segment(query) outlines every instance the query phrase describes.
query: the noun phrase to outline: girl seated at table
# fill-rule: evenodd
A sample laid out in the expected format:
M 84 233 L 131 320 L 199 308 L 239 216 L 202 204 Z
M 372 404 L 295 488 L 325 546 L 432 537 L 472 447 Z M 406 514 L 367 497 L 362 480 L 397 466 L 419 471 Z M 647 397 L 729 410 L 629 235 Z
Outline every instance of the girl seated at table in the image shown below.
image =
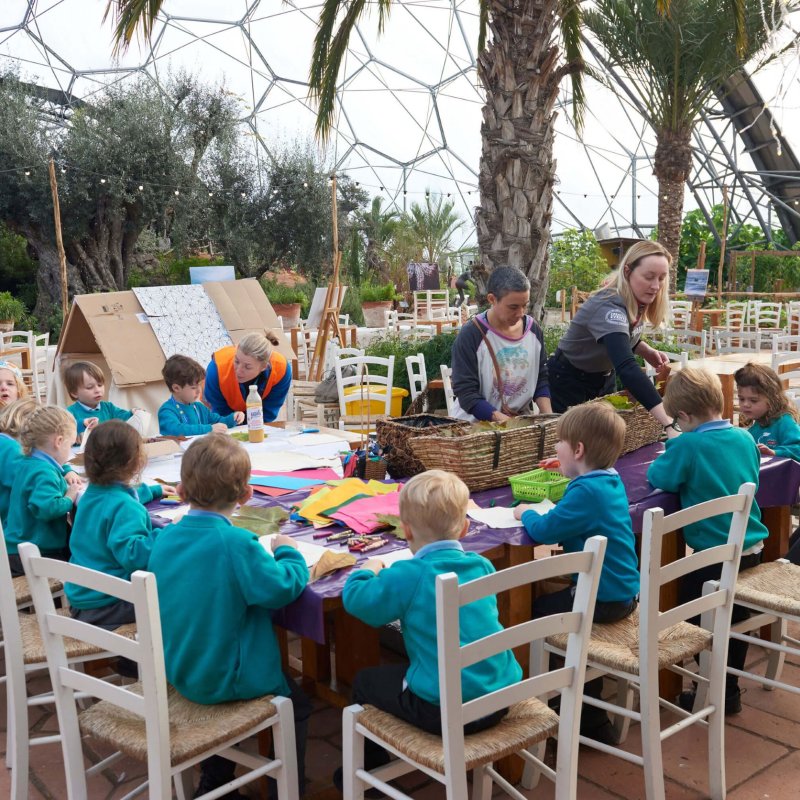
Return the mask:
M 0 360 L 0 409 L 11 403 L 27 396 L 28 392 L 23 380 L 21 370 L 14 364 L 5 360 Z

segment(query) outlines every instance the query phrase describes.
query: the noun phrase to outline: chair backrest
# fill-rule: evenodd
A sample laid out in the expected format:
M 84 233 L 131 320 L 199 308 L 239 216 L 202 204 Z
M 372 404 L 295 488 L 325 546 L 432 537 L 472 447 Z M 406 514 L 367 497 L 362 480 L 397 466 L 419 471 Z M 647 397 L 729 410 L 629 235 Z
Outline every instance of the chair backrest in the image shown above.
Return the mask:
M 413 296 L 414 302 L 414 316 L 416 320 L 431 320 L 441 318 L 447 318 L 449 303 L 449 294 L 448 290 L 419 290 L 414 292 Z
M 726 303 L 725 320 L 725 326 L 728 331 L 742 331 L 747 322 L 748 312 L 748 301 L 731 301 Z
M 715 349 L 721 354 L 741 352 L 759 352 L 760 348 L 761 334 L 756 331 L 745 332 L 740 330 L 714 330 Z
M 424 354 L 419 354 L 407 356 L 405 360 L 409 380 L 410 392 L 412 401 L 424 390 L 427 385 L 427 375 Z
M 583 552 L 554 556 L 518 565 L 460 585 L 455 573 L 441 574 L 436 577 L 436 600 L 438 663 L 442 719 L 442 733 L 446 774 L 455 774 L 464 762 L 464 724 L 529 698 L 541 696 L 553 691 L 561 691 L 561 699 L 557 772 L 569 765 L 577 772 L 576 760 L 571 758 L 578 748 L 578 719 L 585 672 L 588 641 L 590 635 L 599 578 L 606 547 L 606 537 L 588 538 Z M 527 621 L 468 643 L 461 643 L 460 608 L 473 602 L 521 586 L 576 573 L 578 577 L 572 611 Z M 521 646 L 529 647 L 529 678 L 466 703 L 462 701 L 461 670 L 504 651 Z M 542 672 L 535 656 L 536 646 L 557 632 L 569 634 L 564 667 Z
M 786 311 L 787 317 L 786 324 L 786 328 L 789 334 L 800 334 L 800 301 L 788 301 L 786 304 Z
M 371 408 L 373 402 L 383 403 L 384 410 L 368 413 L 373 418 L 391 414 L 391 406 L 395 355 L 387 358 L 360 355 L 347 357 L 337 357 L 334 361 L 334 365 L 341 416 L 347 416 L 346 403 L 361 402 Z M 346 376 L 345 372 L 347 367 L 355 367 L 355 374 Z M 347 395 L 345 391 L 350 387 L 357 387 L 358 390 Z M 377 370 L 387 373 L 382 375 Z M 366 416 L 362 410 L 361 415 Z
M 778 372 L 781 365 L 788 363 L 800 362 L 800 335 L 787 335 L 775 334 L 772 338 L 772 354 L 771 365 L 772 369 Z M 800 368 L 800 363 L 798 363 L 798 368 Z
M 668 303 L 668 314 L 667 318 L 668 326 L 673 329 L 688 329 L 691 324 L 692 301 L 684 301 L 670 300 Z
M 781 321 L 782 303 L 757 300 L 751 300 L 748 312 L 748 323 L 758 329 L 781 329 Z
M 445 396 L 447 415 L 452 416 L 454 412 L 455 397 L 452 386 L 452 368 L 446 365 L 440 365 L 441 376 L 442 376 L 443 389 Z
M 105 701 L 144 719 L 147 734 L 149 793 L 150 798 L 171 798 L 170 740 L 164 655 L 155 575 L 141 571 L 133 572 L 130 582 L 66 562 L 42 557 L 34 543 L 22 543 L 19 550 L 32 595 L 44 643 L 62 737 L 62 747 L 70 797 L 86 797 L 86 783 L 75 693 L 81 692 Z M 50 578 L 75 584 L 133 603 L 138 637 L 134 640 L 96 626 L 57 614 L 49 586 Z M 70 637 L 136 662 L 139 669 L 141 694 L 73 668 L 68 664 L 64 644 L 64 637 Z
M 697 353 L 699 358 L 704 358 L 706 354 L 707 342 L 707 331 L 704 330 L 698 331 L 686 328 L 684 329 L 665 329 L 663 333 L 665 341 L 680 347 L 683 351 Z M 678 360 L 677 354 L 666 353 L 673 360 Z
M 640 656 L 642 660 L 642 675 L 649 674 L 651 680 L 656 678 L 658 667 L 657 641 L 660 632 L 676 624 L 704 614 L 713 614 L 712 628 L 715 642 L 727 641 L 726 627 L 729 626 L 735 585 L 744 538 L 755 491 L 755 485 L 750 482 L 741 485 L 737 494 L 714 499 L 685 509 L 665 517 L 662 508 L 646 509 L 643 524 L 641 565 Z M 698 551 L 662 566 L 662 542 L 666 535 L 674 535 L 688 525 L 714 517 L 731 515 L 728 536 L 725 544 Z M 690 573 L 718 564 L 723 566 L 718 591 L 688 601 L 664 612 L 659 610 L 661 587 Z M 724 657 L 727 647 L 715 648 L 713 658 Z
M 336 342 L 331 342 L 326 353 L 326 360 L 327 364 L 326 369 L 333 369 L 334 362 L 340 358 L 346 358 L 360 356 L 364 356 L 366 351 L 362 348 L 340 347 Z

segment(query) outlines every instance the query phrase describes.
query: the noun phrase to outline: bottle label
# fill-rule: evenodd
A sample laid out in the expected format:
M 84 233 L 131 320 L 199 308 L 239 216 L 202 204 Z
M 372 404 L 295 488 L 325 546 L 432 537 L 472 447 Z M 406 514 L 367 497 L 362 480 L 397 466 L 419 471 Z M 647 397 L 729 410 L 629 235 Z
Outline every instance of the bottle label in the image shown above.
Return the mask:
M 247 424 L 249 428 L 263 428 L 263 410 L 260 405 L 257 407 L 247 407 Z

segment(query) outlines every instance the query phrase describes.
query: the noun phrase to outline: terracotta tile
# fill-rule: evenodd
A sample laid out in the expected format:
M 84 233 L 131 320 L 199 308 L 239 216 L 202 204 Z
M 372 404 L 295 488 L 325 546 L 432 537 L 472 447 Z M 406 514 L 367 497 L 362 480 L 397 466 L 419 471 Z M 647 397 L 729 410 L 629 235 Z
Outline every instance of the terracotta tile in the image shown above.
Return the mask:
M 800 753 L 795 751 L 774 764 L 768 769 L 760 772 L 744 782 L 728 793 L 728 800 L 782 800 L 797 794 L 797 776 L 800 772 Z M 790 788 L 795 785 L 795 789 Z

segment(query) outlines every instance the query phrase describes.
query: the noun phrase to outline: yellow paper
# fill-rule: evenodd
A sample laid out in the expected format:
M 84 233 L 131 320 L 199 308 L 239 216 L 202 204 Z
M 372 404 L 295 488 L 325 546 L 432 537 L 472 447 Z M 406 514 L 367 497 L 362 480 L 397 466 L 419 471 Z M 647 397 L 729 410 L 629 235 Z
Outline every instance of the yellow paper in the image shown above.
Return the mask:
M 332 481 L 333 485 L 329 491 L 321 490 L 314 495 L 312 502 L 298 506 L 298 513 L 312 524 L 324 526 L 330 524 L 331 520 L 320 513 L 325 510 L 340 506 L 357 495 L 368 495 L 373 496 L 390 493 L 399 490 L 400 484 L 383 484 L 378 481 L 372 480 L 368 483 L 356 478 L 350 478 L 339 481 Z

